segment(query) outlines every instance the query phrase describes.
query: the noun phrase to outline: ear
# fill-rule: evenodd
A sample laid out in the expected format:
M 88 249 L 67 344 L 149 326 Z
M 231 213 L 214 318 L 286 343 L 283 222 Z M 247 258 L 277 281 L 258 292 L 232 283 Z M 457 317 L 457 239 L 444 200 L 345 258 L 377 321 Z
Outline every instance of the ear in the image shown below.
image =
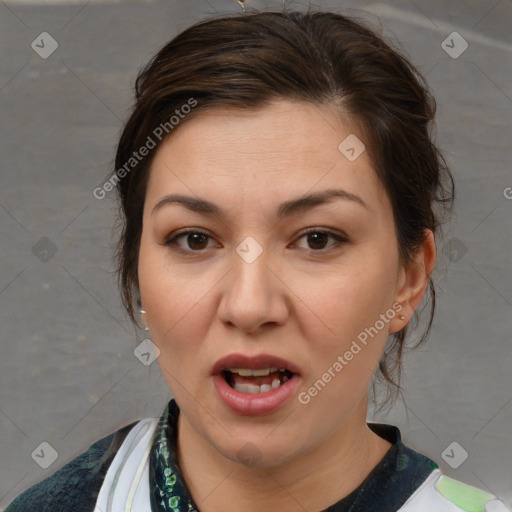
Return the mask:
M 411 260 L 405 266 L 401 268 L 395 303 L 399 303 L 402 307 L 401 310 L 397 308 L 398 314 L 391 320 L 389 333 L 393 333 L 403 329 L 411 319 L 416 309 L 421 302 L 428 287 L 430 277 L 435 265 L 436 259 L 436 248 L 435 239 L 432 231 L 429 229 L 425 231 L 425 236 L 424 240 Z M 402 316 L 406 318 L 403 320 L 399 319 Z

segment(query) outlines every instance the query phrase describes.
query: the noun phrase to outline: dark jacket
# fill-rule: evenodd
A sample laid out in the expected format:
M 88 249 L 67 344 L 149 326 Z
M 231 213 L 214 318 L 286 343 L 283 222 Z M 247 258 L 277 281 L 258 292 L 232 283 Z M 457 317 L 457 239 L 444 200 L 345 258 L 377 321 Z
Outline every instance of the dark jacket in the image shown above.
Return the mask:
M 137 422 L 134 422 L 92 444 L 88 449 L 50 476 L 26 490 L 10 503 L 4 512 L 92 512 L 105 476 L 112 461 L 128 433 Z M 37 502 L 37 510 L 33 508 Z

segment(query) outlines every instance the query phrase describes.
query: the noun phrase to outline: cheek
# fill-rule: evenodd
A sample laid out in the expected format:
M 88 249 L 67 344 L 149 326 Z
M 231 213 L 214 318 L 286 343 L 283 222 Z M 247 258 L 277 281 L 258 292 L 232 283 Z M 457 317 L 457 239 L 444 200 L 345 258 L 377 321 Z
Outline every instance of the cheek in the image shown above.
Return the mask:
M 140 292 L 142 302 L 147 313 L 148 322 L 153 331 L 161 336 L 167 333 L 170 335 L 179 325 L 180 319 L 186 320 L 187 315 L 199 301 L 201 297 L 201 284 L 197 281 L 193 282 L 182 272 L 171 264 L 171 260 L 166 254 L 166 248 L 151 242 L 144 241 L 144 236 L 140 246 L 138 271 Z
M 306 298 L 308 320 L 302 323 L 303 335 L 309 342 L 310 361 L 302 396 L 304 401 L 311 400 L 317 410 L 330 409 L 336 402 L 336 418 L 342 418 L 358 402 L 365 393 L 382 355 L 388 335 L 389 322 L 382 322 L 380 315 L 388 313 L 391 320 L 394 311 L 389 312 L 394 299 L 396 271 L 389 262 L 371 252 L 367 255 L 360 254 L 343 269 L 332 270 L 324 277 L 316 275 L 307 280 L 301 280 L 300 296 Z
M 159 363 L 163 370 L 178 375 L 182 372 L 185 378 L 185 368 L 190 368 L 192 357 L 197 362 L 200 346 L 210 320 L 205 308 L 208 308 L 208 293 L 214 287 L 215 281 L 204 275 L 197 268 L 193 276 L 186 272 L 181 272 L 170 264 L 170 259 L 166 257 L 164 249 L 141 242 L 139 257 L 139 284 L 142 303 L 147 312 L 146 320 L 150 329 L 151 339 L 160 350 Z
M 394 298 L 396 273 L 392 270 L 391 265 L 379 265 L 375 257 L 364 258 L 360 257 L 345 265 L 330 269 L 323 275 L 318 273 L 308 276 L 303 275 L 294 283 L 293 290 L 307 307 L 305 311 L 310 320 L 303 323 L 303 328 L 307 330 L 307 339 L 314 339 L 327 350 L 333 347 L 341 348 L 367 327 L 371 326 L 390 306 Z

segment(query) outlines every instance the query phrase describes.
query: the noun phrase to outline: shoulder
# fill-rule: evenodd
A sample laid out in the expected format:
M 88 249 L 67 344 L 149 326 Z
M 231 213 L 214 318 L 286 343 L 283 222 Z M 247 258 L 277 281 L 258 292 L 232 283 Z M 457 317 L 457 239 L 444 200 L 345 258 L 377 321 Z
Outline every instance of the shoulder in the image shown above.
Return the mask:
M 372 474 L 374 483 L 378 490 L 370 497 L 379 496 L 380 510 L 406 512 L 510 512 L 506 505 L 495 496 L 489 493 L 451 478 L 443 474 L 439 467 L 433 460 L 403 444 L 400 431 L 396 426 L 374 423 L 369 423 L 369 427 L 380 436 L 392 443 L 392 447 L 376 469 Z M 386 488 L 388 492 L 385 500 L 381 498 L 381 488 Z M 368 502 L 368 510 L 373 502 Z
M 436 468 L 427 478 L 423 483 L 399 510 L 399 512 L 429 512 L 433 510 L 437 512 L 510 512 L 506 505 L 495 496 L 477 488 L 466 484 L 442 474 L 440 470 Z
M 4 512 L 28 512 L 34 510 L 42 512 L 53 512 L 57 510 L 61 512 L 89 512 L 93 510 L 100 489 L 110 464 L 129 432 L 139 422 L 134 422 L 93 443 L 90 447 L 47 478 L 27 489 L 10 503 Z

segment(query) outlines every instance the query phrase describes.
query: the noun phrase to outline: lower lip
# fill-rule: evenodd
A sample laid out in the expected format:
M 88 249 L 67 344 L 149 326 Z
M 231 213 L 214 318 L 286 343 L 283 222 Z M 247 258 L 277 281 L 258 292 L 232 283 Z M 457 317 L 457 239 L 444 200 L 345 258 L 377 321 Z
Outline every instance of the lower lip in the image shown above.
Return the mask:
M 221 399 L 230 409 L 239 414 L 248 415 L 263 415 L 272 413 L 283 407 L 295 392 L 300 380 L 299 376 L 294 374 L 291 378 L 277 388 L 264 393 L 255 394 L 243 393 L 236 390 L 229 385 L 222 375 L 214 375 L 213 378 L 214 385 L 218 394 Z

